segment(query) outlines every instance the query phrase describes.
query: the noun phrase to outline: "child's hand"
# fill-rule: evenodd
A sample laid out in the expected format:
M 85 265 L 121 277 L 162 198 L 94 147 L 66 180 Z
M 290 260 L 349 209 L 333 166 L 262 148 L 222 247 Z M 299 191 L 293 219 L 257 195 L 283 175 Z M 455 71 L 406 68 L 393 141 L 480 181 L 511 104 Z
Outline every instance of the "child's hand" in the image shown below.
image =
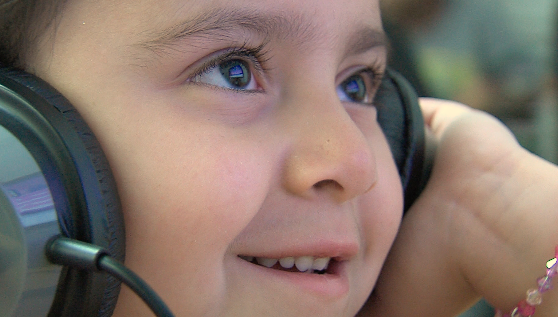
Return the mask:
M 519 146 L 510 131 L 497 120 L 488 114 L 451 102 L 423 98 L 421 102 L 426 122 L 439 141 L 435 164 L 427 187 L 405 217 L 400 232 L 369 305 L 370 311 L 366 316 L 453 316 L 483 296 L 494 305 L 504 310 L 510 309 L 525 297 L 525 291 L 536 286 L 536 279 L 545 274 L 544 265 L 554 254 L 554 247 L 558 242 L 558 168 L 529 153 Z M 558 291 L 545 293 L 543 305 L 537 307 L 537 316 L 558 316 Z

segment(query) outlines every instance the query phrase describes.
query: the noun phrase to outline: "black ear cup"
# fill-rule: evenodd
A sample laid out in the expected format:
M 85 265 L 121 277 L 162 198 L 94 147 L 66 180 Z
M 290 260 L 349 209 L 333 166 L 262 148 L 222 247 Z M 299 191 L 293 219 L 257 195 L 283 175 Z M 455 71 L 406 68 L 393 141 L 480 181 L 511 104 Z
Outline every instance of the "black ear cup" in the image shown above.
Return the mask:
M 418 97 L 413 88 L 405 78 L 394 70 L 388 68 L 376 95 L 374 103 L 378 110 L 378 120 L 390 145 L 393 156 L 399 170 L 405 197 L 405 211 L 411 206 L 424 187 L 429 176 L 435 151 L 435 142 L 426 131 L 422 114 L 418 102 Z
M 0 126 L 14 135 L 33 157 L 39 166 L 52 195 L 61 233 L 65 236 L 98 245 L 109 251 L 112 257 L 123 262 L 125 249 L 125 234 L 122 214 L 115 184 L 108 164 L 95 137 L 70 103 L 53 88 L 39 78 L 23 72 L 11 69 L 0 69 Z M 96 273 L 64 267 L 61 274 L 49 316 L 111 316 L 121 285 L 116 279 L 105 273 Z M 28 256 L 44 257 L 42 249 L 37 247 L 38 254 Z M 29 227 L 25 230 L 36 230 Z

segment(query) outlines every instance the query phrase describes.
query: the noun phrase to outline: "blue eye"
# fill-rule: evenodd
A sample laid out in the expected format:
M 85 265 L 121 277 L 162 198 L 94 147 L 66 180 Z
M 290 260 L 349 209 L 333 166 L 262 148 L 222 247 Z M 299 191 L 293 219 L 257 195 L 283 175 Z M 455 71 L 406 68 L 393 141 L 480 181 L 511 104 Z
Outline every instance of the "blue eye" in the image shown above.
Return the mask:
M 357 74 L 352 76 L 348 78 L 340 84 L 337 90 L 341 101 L 346 101 L 360 103 L 365 103 L 369 102 L 369 98 L 367 86 L 365 80 L 361 74 Z
M 225 61 L 219 65 L 220 72 L 224 79 L 232 86 L 238 89 L 244 89 L 250 82 L 252 77 L 250 72 L 247 63 L 241 60 L 235 59 L 236 60 Z
M 257 84 L 251 71 L 249 62 L 238 58 L 234 58 L 230 59 L 227 59 L 213 63 L 206 67 L 200 73 L 195 75 L 191 80 L 192 82 L 208 84 L 214 86 L 235 90 L 257 90 Z

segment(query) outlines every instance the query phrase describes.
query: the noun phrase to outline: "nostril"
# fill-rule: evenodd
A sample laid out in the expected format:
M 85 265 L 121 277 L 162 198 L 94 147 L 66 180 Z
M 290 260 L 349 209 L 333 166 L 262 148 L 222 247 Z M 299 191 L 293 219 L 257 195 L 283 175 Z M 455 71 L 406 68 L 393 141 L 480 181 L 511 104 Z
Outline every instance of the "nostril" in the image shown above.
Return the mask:
M 332 187 L 336 189 L 343 189 L 343 187 L 336 181 L 331 179 L 327 179 L 317 182 L 318 183 L 314 184 L 314 188 L 319 189 L 325 188 L 328 187 Z

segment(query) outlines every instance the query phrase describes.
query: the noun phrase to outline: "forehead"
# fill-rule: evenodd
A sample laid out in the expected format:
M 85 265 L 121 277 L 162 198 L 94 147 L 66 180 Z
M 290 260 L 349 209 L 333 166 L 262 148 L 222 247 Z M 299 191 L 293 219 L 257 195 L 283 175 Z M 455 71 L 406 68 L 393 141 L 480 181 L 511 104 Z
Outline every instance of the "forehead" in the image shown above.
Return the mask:
M 268 34 L 272 31 L 277 35 L 286 34 L 294 35 L 304 42 L 308 36 L 319 37 L 328 37 L 339 36 L 352 29 L 365 27 L 371 29 L 381 30 L 381 25 L 378 0 L 265 0 L 186 0 L 102 0 L 98 1 L 86 0 L 72 0 L 67 6 L 64 17 L 74 28 L 87 26 L 114 37 L 117 33 L 141 43 L 163 43 L 184 30 L 209 29 L 221 24 L 221 30 L 239 25 L 249 28 L 256 29 Z
M 35 63 L 47 64 L 57 55 L 61 60 L 74 59 L 76 54 L 82 55 L 83 59 L 92 61 L 103 60 L 113 66 L 134 65 L 146 69 L 155 64 L 162 71 L 161 65 L 171 68 L 192 63 L 209 53 L 229 47 L 240 47 L 247 44 L 252 46 L 270 42 L 277 47 L 285 48 L 284 52 L 290 49 L 289 56 L 294 53 L 310 57 L 319 51 L 344 56 L 361 53 L 376 47 L 382 47 L 382 56 L 385 52 L 385 39 L 382 29 L 378 0 L 180 0 L 69 0 L 56 24 L 55 36 L 46 37 Z

